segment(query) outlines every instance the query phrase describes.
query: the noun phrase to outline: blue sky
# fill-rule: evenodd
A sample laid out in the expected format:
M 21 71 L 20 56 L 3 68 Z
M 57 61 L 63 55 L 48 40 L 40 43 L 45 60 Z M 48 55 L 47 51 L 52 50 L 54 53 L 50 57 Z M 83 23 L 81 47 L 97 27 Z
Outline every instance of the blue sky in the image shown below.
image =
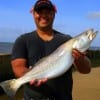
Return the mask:
M 99 30 L 100 32 L 100 0 L 52 0 L 52 2 L 56 5 L 57 9 L 57 12 L 56 17 L 54 23 L 54 29 L 55 29 L 66 34 L 71 34 L 69 35 L 74 36 L 90 28 L 94 28 L 95 30 Z M 0 3 L 0 42 L 14 42 L 17 37 L 22 34 L 28 32 L 32 31 L 36 28 L 34 22 L 34 21 L 30 12 L 29 12 L 31 8 L 34 4 L 36 0 L 1 0 Z M 92 45 L 95 46 L 100 46 L 100 33 L 93 42 Z

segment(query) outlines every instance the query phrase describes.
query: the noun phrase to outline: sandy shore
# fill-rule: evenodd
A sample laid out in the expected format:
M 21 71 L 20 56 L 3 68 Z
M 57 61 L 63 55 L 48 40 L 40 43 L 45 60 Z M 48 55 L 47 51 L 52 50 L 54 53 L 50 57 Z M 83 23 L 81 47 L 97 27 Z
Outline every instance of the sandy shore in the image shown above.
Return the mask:
M 86 74 L 81 74 L 77 72 L 74 72 L 73 75 L 73 83 L 74 81 L 73 88 L 73 99 L 76 100 L 100 100 L 100 67 L 96 67 L 98 68 L 93 68 L 91 72 L 92 73 Z
M 73 83 L 74 81 L 73 88 L 73 100 L 100 100 L 100 67 L 96 68 L 93 68 L 90 74 L 81 74 L 77 72 L 74 72 L 73 75 Z M 22 100 L 22 94 L 21 96 L 22 92 L 22 91 L 21 89 L 18 93 L 17 91 L 17 94 L 15 98 L 17 98 L 14 100 Z M 9 100 L 7 96 L 6 95 L 2 95 L 1 97 L 0 95 L 0 100 Z

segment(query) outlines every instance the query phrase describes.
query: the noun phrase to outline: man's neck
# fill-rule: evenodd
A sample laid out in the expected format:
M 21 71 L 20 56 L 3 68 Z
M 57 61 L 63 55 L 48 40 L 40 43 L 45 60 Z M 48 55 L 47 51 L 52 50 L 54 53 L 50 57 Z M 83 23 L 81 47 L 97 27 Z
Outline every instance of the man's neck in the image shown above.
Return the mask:
M 47 31 L 48 30 L 40 30 L 38 29 L 36 30 L 38 35 L 41 39 L 45 41 L 49 41 L 53 39 L 54 35 L 54 31 L 51 29 Z

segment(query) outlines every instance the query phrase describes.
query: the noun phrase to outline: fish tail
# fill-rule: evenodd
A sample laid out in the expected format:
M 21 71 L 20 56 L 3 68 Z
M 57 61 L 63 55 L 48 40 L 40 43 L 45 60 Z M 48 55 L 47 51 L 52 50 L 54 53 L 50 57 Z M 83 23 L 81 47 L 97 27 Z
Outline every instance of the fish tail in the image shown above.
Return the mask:
M 18 89 L 21 85 L 21 83 L 16 80 L 18 79 L 10 79 L 12 80 L 8 80 L 0 83 L 0 85 L 8 96 L 13 97 L 14 97 Z

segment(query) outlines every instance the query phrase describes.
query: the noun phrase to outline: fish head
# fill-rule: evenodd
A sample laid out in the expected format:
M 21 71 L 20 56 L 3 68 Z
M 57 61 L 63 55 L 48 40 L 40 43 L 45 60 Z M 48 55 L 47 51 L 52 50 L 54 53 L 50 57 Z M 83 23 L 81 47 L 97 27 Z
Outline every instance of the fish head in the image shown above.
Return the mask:
M 85 51 L 89 48 L 91 43 L 94 39 L 96 36 L 98 32 L 99 31 L 95 31 L 95 33 L 93 29 L 90 29 L 86 31 L 81 34 L 75 38 L 75 43 L 74 41 L 73 48 L 74 48 L 80 51 L 80 52 L 84 52 Z

